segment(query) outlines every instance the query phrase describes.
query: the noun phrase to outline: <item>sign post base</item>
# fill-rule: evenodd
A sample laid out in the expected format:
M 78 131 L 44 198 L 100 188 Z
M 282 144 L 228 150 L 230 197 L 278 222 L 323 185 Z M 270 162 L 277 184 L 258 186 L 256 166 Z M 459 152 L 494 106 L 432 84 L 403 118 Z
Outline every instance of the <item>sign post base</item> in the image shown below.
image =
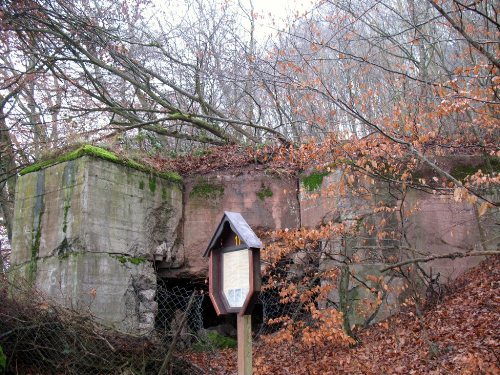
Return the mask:
M 238 354 L 238 375 L 251 375 L 253 371 L 252 370 L 252 347 L 251 324 L 251 315 L 241 315 L 237 314 L 237 332 Z

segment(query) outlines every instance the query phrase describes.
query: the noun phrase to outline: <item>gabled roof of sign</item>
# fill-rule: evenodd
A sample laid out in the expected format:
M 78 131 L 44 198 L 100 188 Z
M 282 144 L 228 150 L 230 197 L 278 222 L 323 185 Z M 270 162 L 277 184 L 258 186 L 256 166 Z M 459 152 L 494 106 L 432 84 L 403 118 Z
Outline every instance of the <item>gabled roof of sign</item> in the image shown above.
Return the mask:
M 243 217 L 240 213 L 236 212 L 231 212 L 225 211 L 223 216 L 203 256 L 205 257 L 209 255 L 210 252 L 215 245 L 217 240 L 222 233 L 225 224 L 229 223 L 231 228 L 249 248 L 262 248 L 262 243 Z

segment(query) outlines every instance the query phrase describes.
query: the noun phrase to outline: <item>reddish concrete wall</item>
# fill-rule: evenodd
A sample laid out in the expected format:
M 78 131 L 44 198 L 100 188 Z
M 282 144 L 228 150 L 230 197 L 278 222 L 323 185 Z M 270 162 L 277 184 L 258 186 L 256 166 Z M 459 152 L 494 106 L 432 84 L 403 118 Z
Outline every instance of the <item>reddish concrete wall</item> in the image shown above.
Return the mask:
M 376 248 L 393 247 L 392 253 L 380 253 L 379 259 L 395 254 L 394 246 L 398 246 L 397 242 L 390 239 L 377 239 L 377 232 L 383 230 L 388 232 L 400 230 L 401 220 L 398 213 L 382 213 L 370 215 L 374 207 L 385 203 L 389 206 L 399 204 L 394 195 L 390 195 L 388 183 L 376 182 L 369 178 L 362 178 L 352 183 L 365 188 L 353 190 L 347 183 L 341 171 L 335 171 L 325 177 L 316 191 L 308 192 L 296 178 L 282 178 L 249 168 L 245 170 L 217 172 L 185 178 L 182 231 L 178 259 L 185 259 L 180 268 L 160 268 L 160 275 L 167 277 L 196 277 L 205 278 L 207 273 L 207 262 L 202 255 L 224 211 L 239 211 L 254 229 L 296 228 L 301 226 L 312 228 L 330 221 L 347 222 L 365 216 L 363 224 L 376 226 L 375 232 L 365 236 L 357 245 Z M 404 202 L 405 212 L 414 211 L 410 216 L 403 218 L 407 243 L 398 244 L 404 247 L 410 247 L 422 253 L 441 254 L 480 248 L 481 240 L 477 217 L 472 206 L 465 202 L 455 202 L 452 197 L 409 191 Z M 428 268 L 433 267 L 433 272 L 441 272 L 442 278 L 454 277 L 479 262 L 478 258 L 467 258 L 460 260 L 443 260 L 429 263 Z M 499 220 L 497 211 L 496 217 L 489 214 L 481 218 L 488 249 L 496 249 L 499 243 L 495 221 Z M 455 164 L 447 159 L 447 164 L 440 163 L 447 171 Z M 213 187 L 207 191 L 200 193 L 200 187 Z M 384 227 L 380 228 L 377 223 L 383 218 Z M 364 258 L 363 252 L 357 249 L 358 255 Z M 492 201 L 498 201 L 498 197 L 491 196 Z M 268 193 L 259 197 L 260 192 Z M 343 187 L 340 182 L 344 178 Z
M 301 222 L 302 226 L 310 228 L 318 225 L 338 218 L 339 203 L 337 198 L 339 193 L 337 186 L 341 177 L 342 177 L 340 172 L 335 172 L 323 178 L 323 182 L 317 191 L 309 192 L 302 185 L 300 189 L 300 208 Z
M 297 192 L 297 180 L 290 178 L 282 178 L 265 174 L 264 172 L 252 170 L 244 170 L 237 173 L 214 173 L 185 178 L 184 205 L 183 244 L 185 265 L 179 269 L 162 270 L 161 275 L 168 277 L 206 277 L 208 267 L 207 262 L 202 256 L 214 231 L 221 219 L 224 211 L 233 211 L 240 212 L 253 229 L 295 228 L 300 226 L 299 207 Z
M 350 189 L 346 184 L 340 171 L 336 171 L 324 177 L 321 185 L 314 192 L 308 192 L 303 185 L 300 190 L 301 224 L 305 227 L 313 228 L 330 221 L 348 224 L 356 223 L 361 232 L 347 242 L 348 264 L 356 278 L 350 278 L 347 294 L 351 300 L 350 324 L 362 324 L 376 311 L 374 322 L 381 320 L 399 310 L 401 301 L 405 299 L 405 279 L 381 270 L 387 267 L 387 262 L 431 255 L 441 255 L 474 250 L 497 250 L 500 246 L 498 226 L 500 219 L 500 210 L 493 208 L 480 216 L 476 206 L 466 201 L 456 202 L 451 194 L 443 195 L 428 193 L 417 190 L 408 190 L 403 200 L 393 187 L 391 196 L 388 184 L 363 178 L 354 182 L 356 189 Z M 421 264 L 424 269 L 435 277 L 439 273 L 439 283 L 448 282 L 482 261 L 484 257 L 466 257 L 454 259 L 443 259 Z M 322 269 L 341 268 L 347 259 L 340 255 L 345 249 L 339 238 L 328 241 L 324 251 L 330 255 L 321 260 Z M 376 290 L 381 287 L 372 283 L 373 278 L 384 281 L 387 292 L 379 308 L 375 310 L 374 292 L 365 286 Z M 385 203 L 389 207 L 403 207 L 403 216 L 398 211 L 373 213 L 373 208 Z M 490 189 L 482 194 L 489 201 L 498 203 L 500 198 L 499 190 Z M 329 295 L 331 301 L 339 302 L 339 292 L 336 288 Z M 448 164 L 440 163 L 448 172 L 455 165 L 448 159 Z M 428 178 L 429 171 L 423 171 L 422 175 Z M 388 233 L 388 237 L 378 236 L 382 232 Z M 364 230 L 371 226 L 373 231 Z
M 412 213 L 405 216 L 402 223 L 398 213 L 372 216 L 369 223 L 375 225 L 376 231 L 370 235 L 362 235 L 376 239 L 378 231 L 403 231 L 407 236 L 401 240 L 400 247 L 411 248 L 418 252 L 414 254 L 408 253 L 408 256 L 442 255 L 454 252 L 464 252 L 472 250 L 496 250 L 500 245 L 497 224 L 500 219 L 499 210 L 491 209 L 483 216 L 479 217 L 473 205 L 465 201 L 456 203 L 452 195 L 442 195 L 427 193 L 417 190 L 409 190 L 404 201 L 404 213 Z M 400 205 L 401 201 L 391 200 L 387 186 L 381 183 L 366 186 L 366 195 L 353 195 L 348 191 L 340 193 L 338 188 L 340 175 L 338 171 L 325 177 L 322 184 L 316 192 L 306 192 L 303 187 L 300 194 L 301 222 L 304 227 L 316 227 L 329 221 L 347 222 L 351 217 L 367 215 L 375 205 L 384 202 L 394 205 Z M 467 269 L 476 265 L 484 258 L 447 259 L 437 260 L 425 264 L 426 268 L 434 273 L 440 272 L 442 282 L 456 277 Z M 488 192 L 485 196 L 494 203 L 499 201 L 498 192 Z M 383 216 L 385 228 L 380 228 L 377 223 Z
M 413 191 L 408 196 L 405 203 L 406 210 L 414 210 L 413 214 L 409 216 L 406 224 L 408 245 L 423 254 L 442 255 L 457 252 L 488 250 L 496 250 L 499 245 L 498 233 L 495 234 L 495 221 L 498 221 L 498 211 L 491 210 L 484 215 L 480 217 L 470 203 L 453 201 L 453 197 L 448 196 L 427 194 L 419 191 Z M 442 282 L 455 278 L 466 270 L 480 263 L 483 257 L 468 257 L 454 260 L 448 259 L 435 260 L 422 266 L 428 270 L 432 269 L 433 274 L 440 273 Z M 483 233 L 484 239 L 481 238 L 481 230 Z
M 340 222 L 371 213 L 372 208 L 383 203 L 387 204 L 392 198 L 387 192 L 387 184 L 383 183 L 377 183 L 371 178 L 362 178 L 352 182 L 357 186 L 363 186 L 365 189 L 352 189 L 349 185 L 346 178 L 341 170 L 337 170 L 323 177 L 322 183 L 318 188 L 313 191 L 308 191 L 301 182 L 299 195 L 300 203 L 301 226 L 308 228 L 314 228 L 319 225 L 328 223 L 329 221 Z

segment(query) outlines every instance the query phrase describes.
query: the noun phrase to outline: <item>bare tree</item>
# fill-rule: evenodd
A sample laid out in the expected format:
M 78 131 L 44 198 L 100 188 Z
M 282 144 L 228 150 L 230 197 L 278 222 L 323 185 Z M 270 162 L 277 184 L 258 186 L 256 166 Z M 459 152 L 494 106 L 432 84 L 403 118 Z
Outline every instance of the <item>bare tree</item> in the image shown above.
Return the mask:
M 260 140 L 251 132 L 257 129 L 286 141 L 279 132 L 253 122 L 251 117 L 239 110 L 240 103 L 254 100 L 244 77 L 249 75 L 246 64 L 236 64 L 252 54 L 251 47 L 247 52 L 235 33 L 234 14 L 231 9 L 210 5 L 200 1 L 189 3 L 184 20 L 186 26 L 159 23 L 154 30 L 136 11 L 132 17 L 113 17 L 114 12 L 99 12 L 99 7 L 86 9 L 83 3 L 37 1 L 26 5 L 8 1 L 3 7 L 5 28 L 15 33 L 23 53 L 36 57 L 38 62 L 59 81 L 68 83 L 88 100 L 81 106 L 73 97 L 68 101 L 65 110 L 83 115 L 100 113 L 101 122 L 105 121 L 118 131 L 140 128 L 171 137 L 206 143 L 220 144 L 230 142 L 256 142 Z M 196 25 L 197 29 L 188 33 L 187 29 Z M 234 92 L 227 96 L 229 90 Z

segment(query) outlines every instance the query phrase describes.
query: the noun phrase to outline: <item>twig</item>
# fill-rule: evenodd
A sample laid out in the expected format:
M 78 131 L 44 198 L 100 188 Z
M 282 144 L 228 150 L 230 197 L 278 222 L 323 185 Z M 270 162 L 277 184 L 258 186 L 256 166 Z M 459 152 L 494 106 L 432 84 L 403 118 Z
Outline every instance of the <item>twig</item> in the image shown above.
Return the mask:
M 393 264 L 381 270 L 382 273 L 387 271 L 391 269 L 397 268 L 405 265 L 417 263 L 423 263 L 431 261 L 437 259 L 442 259 L 447 258 L 452 259 L 468 257 L 473 256 L 477 256 L 500 255 L 500 251 L 477 251 L 473 252 L 467 252 L 465 253 L 457 252 L 441 255 L 435 255 L 427 257 L 410 259 L 408 260 Z
M 113 352 L 116 352 L 116 350 L 108 340 L 93 330 L 92 331 L 96 336 L 104 341 Z

